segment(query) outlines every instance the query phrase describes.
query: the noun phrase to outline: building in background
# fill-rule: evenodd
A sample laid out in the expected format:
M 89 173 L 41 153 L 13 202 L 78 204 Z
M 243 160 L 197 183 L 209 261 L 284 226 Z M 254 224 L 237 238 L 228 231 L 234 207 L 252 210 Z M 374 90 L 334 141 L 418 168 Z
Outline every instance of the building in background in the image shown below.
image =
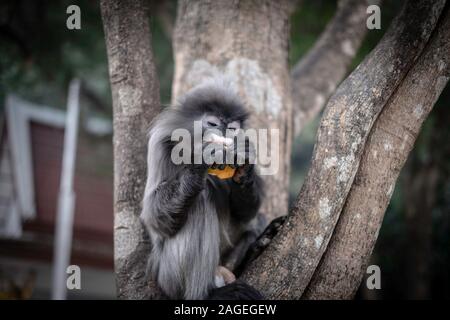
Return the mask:
M 33 104 L 14 96 L 9 96 L 7 105 L 1 117 L 0 132 L 0 298 L 49 298 L 51 293 L 54 237 L 62 163 L 66 114 L 61 110 Z M 73 227 L 73 237 L 70 264 L 75 264 L 81 267 L 81 290 L 72 290 L 68 292 L 68 298 L 116 298 L 113 270 L 113 175 L 111 133 L 111 123 L 102 119 L 84 117 L 78 138 L 73 187 L 75 194 L 75 203 Z

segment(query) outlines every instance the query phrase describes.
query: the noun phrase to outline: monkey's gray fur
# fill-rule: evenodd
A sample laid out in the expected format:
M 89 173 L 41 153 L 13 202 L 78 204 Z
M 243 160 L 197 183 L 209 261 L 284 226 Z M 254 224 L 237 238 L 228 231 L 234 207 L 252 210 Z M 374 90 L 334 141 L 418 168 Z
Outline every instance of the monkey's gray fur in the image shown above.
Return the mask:
M 262 180 L 257 174 L 252 165 L 246 167 L 244 182 L 237 182 L 233 179 L 221 180 L 214 176 L 207 174 L 205 165 L 174 165 L 171 159 L 171 150 L 174 144 L 169 140 L 174 129 L 185 128 L 192 132 L 194 120 L 200 120 L 205 114 L 217 116 L 226 124 L 238 120 L 243 128 L 247 113 L 234 92 L 229 87 L 210 83 L 193 89 L 183 97 L 176 106 L 166 108 L 152 124 L 148 146 L 148 173 L 143 203 L 141 218 L 150 236 L 153 248 L 150 256 L 149 267 L 152 276 L 163 290 L 170 298 L 185 299 L 202 299 L 207 297 L 209 292 L 215 288 L 215 271 L 218 266 L 222 265 L 232 269 L 237 266 L 251 244 L 260 233 L 265 224 L 261 215 L 257 215 L 263 194 Z

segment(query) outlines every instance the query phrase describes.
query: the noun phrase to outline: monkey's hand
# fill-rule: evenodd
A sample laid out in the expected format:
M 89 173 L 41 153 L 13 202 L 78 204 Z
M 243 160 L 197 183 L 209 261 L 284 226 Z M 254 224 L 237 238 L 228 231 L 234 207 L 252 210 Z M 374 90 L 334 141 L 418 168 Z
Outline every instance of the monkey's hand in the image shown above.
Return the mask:
M 204 163 L 196 164 L 185 164 L 183 168 L 173 176 L 160 182 L 154 189 L 146 190 L 143 201 L 143 208 L 141 214 L 142 221 L 146 227 L 151 232 L 155 232 L 164 237 L 168 238 L 177 234 L 187 221 L 189 210 L 198 195 L 204 190 L 206 182 L 206 173 L 207 167 Z
M 250 164 L 246 164 L 237 168 L 232 178 L 234 182 L 235 182 L 240 185 L 247 186 L 252 184 L 254 180 L 254 165 Z
M 257 175 L 254 163 L 255 158 L 254 153 L 254 147 L 247 138 L 244 146 L 238 144 L 235 154 L 238 166 L 230 182 L 231 191 L 230 196 L 230 211 L 233 218 L 242 223 L 249 222 L 257 213 L 260 207 L 262 199 L 264 196 L 264 185 L 262 179 Z
M 256 154 L 255 149 L 253 145 L 246 136 L 244 144 L 235 143 L 235 147 L 234 151 L 235 155 L 235 164 L 237 168 L 233 177 L 233 181 L 239 184 L 244 185 L 251 185 L 253 182 L 255 174 L 254 165 L 256 158 Z
M 200 175 L 205 176 L 208 169 L 213 169 L 218 167 L 214 161 L 217 152 L 223 152 L 216 147 L 214 143 L 207 141 L 202 144 L 201 148 L 198 149 L 194 147 L 194 151 L 191 157 L 191 164 L 186 165 L 190 172 Z M 223 157 L 222 153 L 218 156 Z

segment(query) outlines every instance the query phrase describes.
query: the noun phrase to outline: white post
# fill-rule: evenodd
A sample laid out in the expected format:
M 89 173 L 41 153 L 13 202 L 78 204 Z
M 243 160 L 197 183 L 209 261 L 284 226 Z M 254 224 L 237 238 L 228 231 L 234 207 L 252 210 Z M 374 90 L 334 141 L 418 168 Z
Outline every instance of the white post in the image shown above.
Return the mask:
M 53 270 L 53 276 L 52 299 L 59 300 L 66 299 L 67 291 L 66 281 L 67 277 L 66 270 L 70 262 L 72 243 L 72 236 L 75 196 L 73 188 L 73 181 L 75 168 L 78 126 L 80 110 L 79 102 L 80 82 L 77 78 L 70 82 L 68 97 L 66 121 L 64 137 L 63 159 L 57 210 L 56 225 L 54 245 Z

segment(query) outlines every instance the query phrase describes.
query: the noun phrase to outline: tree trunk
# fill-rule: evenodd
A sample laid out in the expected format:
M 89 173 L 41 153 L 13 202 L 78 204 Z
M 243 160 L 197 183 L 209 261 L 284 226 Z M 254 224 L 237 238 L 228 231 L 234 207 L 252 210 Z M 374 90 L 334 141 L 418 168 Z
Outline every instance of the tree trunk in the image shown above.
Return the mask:
M 305 294 L 305 298 L 352 298 L 365 271 L 368 260 L 375 244 L 385 211 L 390 200 L 399 173 L 404 164 L 422 125 L 448 81 L 449 73 L 450 53 L 450 19 L 448 5 L 434 34 L 415 65 L 409 72 L 401 84 L 390 98 L 379 117 L 367 141 L 355 181 L 349 194 L 328 248 Z M 418 32 L 429 32 L 446 1 L 435 1 L 431 7 L 423 7 L 419 0 L 417 9 L 427 10 L 429 17 L 426 26 Z
M 358 221 L 357 214 L 365 214 L 379 207 L 378 202 L 384 203 L 388 189 L 384 193 L 385 197 L 366 196 L 371 193 L 383 194 L 386 182 L 382 182 L 376 190 L 361 184 L 362 178 L 354 179 L 361 159 L 367 159 L 367 155 L 363 155 L 365 142 L 377 117 L 426 44 L 439 16 L 445 1 L 422 0 L 408 2 L 374 50 L 340 86 L 327 105 L 319 130 L 311 167 L 293 210 L 280 232 L 274 239 L 271 244 L 244 274 L 243 278 L 260 290 L 269 298 L 288 299 L 299 298 L 310 281 L 325 251 L 351 188 L 359 188 L 362 194 L 354 202 L 356 210 L 351 217 Z M 365 260 L 370 256 L 370 251 L 354 251 L 350 249 L 364 243 L 373 242 L 377 234 L 361 233 L 351 241 L 347 242 L 346 250 L 338 251 L 336 246 L 340 244 L 340 240 L 355 234 L 340 232 L 337 228 L 338 235 L 331 241 L 327 254 L 334 257 L 331 264 L 326 264 L 328 272 L 324 273 L 319 269 L 315 275 L 325 274 L 315 278 L 305 297 L 327 297 L 327 291 L 316 281 L 325 279 L 329 284 L 326 288 L 342 297 L 354 292 L 359 284 L 361 272 L 350 265 L 353 260 L 348 261 L 340 272 L 333 272 L 342 256 L 346 256 L 347 252 L 356 252 L 356 257 Z M 392 187 L 396 168 L 390 168 L 371 171 L 371 176 L 378 177 L 383 175 Z M 407 155 L 409 151 L 409 137 L 404 141 L 404 133 L 401 139 L 406 143 L 390 150 L 396 150 L 395 155 Z M 416 98 L 416 93 L 404 92 L 401 99 Z M 360 212 L 359 208 L 371 201 L 375 201 L 366 211 Z M 365 217 L 360 219 L 364 226 L 369 218 Z M 427 111 L 423 105 L 421 116 Z M 376 224 L 377 230 L 381 222 L 381 218 Z M 381 166 L 387 162 L 384 157 Z M 388 145 L 398 142 L 391 140 Z M 346 217 L 346 207 L 342 219 Z M 339 280 L 342 284 L 337 286 Z M 442 84 L 442 78 L 438 82 Z
M 142 197 L 146 179 L 146 154 L 147 134 L 152 118 L 160 111 L 159 86 L 154 65 L 152 53 L 148 11 L 145 0 L 128 1 L 112 0 L 101 0 L 101 10 L 106 40 L 113 105 L 114 137 L 114 222 L 115 268 L 119 298 L 128 298 L 139 299 L 155 297 L 158 293 L 156 286 L 146 283 L 145 272 L 150 245 L 143 235 L 143 230 L 139 218 Z
M 261 210 L 269 220 L 288 212 L 288 191 L 291 145 L 291 105 L 288 64 L 289 24 L 290 3 L 286 0 L 280 1 L 261 0 L 245 1 L 189 1 L 181 0 L 179 4 L 174 39 L 175 63 L 175 73 L 173 85 L 173 102 L 182 94 L 208 77 L 224 74 L 236 85 L 243 100 L 251 111 L 250 126 L 256 128 L 279 129 L 279 153 L 280 157 L 278 174 L 264 176 L 267 187 L 267 194 Z

